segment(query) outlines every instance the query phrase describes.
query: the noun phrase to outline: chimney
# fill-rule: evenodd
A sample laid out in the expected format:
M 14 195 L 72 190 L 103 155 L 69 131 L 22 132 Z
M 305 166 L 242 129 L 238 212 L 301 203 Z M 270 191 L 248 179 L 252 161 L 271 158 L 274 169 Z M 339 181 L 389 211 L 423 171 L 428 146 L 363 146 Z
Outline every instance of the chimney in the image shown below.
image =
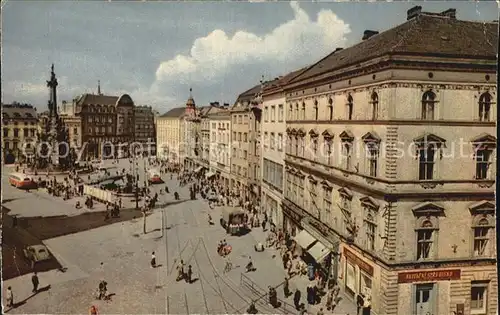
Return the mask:
M 418 16 L 422 11 L 422 7 L 420 6 L 415 6 L 407 11 L 407 20 L 409 20 L 413 18 Z
M 362 40 L 364 40 L 368 39 L 373 36 L 378 34 L 380 32 L 371 30 L 365 30 L 363 34 Z
M 444 11 L 440 13 L 441 16 L 445 16 L 448 17 L 452 19 L 456 19 L 456 9 L 452 8 L 449 9 Z

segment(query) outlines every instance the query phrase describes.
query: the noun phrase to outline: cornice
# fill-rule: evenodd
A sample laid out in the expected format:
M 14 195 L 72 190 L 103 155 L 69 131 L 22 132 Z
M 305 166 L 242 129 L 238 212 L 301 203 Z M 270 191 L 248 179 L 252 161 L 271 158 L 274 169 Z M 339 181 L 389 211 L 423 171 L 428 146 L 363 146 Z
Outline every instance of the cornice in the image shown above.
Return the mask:
M 350 79 L 361 76 L 390 69 L 421 70 L 463 72 L 479 72 L 496 74 L 497 64 L 474 64 L 450 61 L 445 62 L 422 60 L 411 60 L 397 59 L 398 56 L 384 56 L 370 61 L 364 65 L 358 67 L 350 66 L 340 69 L 321 73 L 315 76 L 297 82 L 293 82 L 283 87 L 285 93 L 293 92 L 297 90 L 301 90 L 307 87 L 317 86 L 322 84 L 329 83 Z
M 470 121 L 446 120 L 420 120 L 417 119 L 413 120 L 286 120 L 286 126 L 293 125 L 293 126 L 300 125 L 373 125 L 396 126 L 446 126 L 477 127 L 496 127 L 496 122 Z

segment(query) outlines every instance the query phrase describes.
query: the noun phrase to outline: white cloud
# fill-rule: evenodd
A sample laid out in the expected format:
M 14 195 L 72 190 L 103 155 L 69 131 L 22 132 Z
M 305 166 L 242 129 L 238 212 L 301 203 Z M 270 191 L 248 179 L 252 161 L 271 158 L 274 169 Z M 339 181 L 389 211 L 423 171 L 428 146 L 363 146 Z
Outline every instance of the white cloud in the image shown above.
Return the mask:
M 171 59 L 161 63 L 156 72 L 156 81 L 152 86 L 171 86 L 172 82 L 183 84 L 200 83 L 221 78 L 231 70 L 247 64 L 258 65 L 266 64 L 272 68 L 274 64 L 284 63 L 291 64 L 304 57 L 313 62 L 346 42 L 346 36 L 350 31 L 350 27 L 331 10 L 322 10 L 317 14 L 316 21 L 312 21 L 306 12 L 301 8 L 297 2 L 290 2 L 291 7 L 294 13 L 293 19 L 275 28 L 268 34 L 261 36 L 242 30 L 236 32 L 231 36 L 219 29 L 213 31 L 204 37 L 196 39 L 187 55 L 178 55 Z M 290 71 L 295 69 L 272 69 L 279 72 Z

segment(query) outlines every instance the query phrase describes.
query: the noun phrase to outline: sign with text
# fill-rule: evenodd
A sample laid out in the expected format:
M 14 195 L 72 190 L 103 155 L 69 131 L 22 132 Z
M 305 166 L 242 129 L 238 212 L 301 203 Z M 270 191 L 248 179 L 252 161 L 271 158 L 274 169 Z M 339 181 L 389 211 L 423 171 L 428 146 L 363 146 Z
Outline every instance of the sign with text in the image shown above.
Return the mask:
M 398 274 L 398 283 L 426 282 L 435 281 L 460 280 L 461 276 L 461 269 L 449 269 L 447 270 L 434 270 L 422 271 L 402 272 Z
M 343 253 L 347 260 L 356 265 L 362 270 L 368 274 L 368 275 L 373 276 L 374 272 L 374 267 L 369 264 L 363 260 L 354 253 L 344 247 Z

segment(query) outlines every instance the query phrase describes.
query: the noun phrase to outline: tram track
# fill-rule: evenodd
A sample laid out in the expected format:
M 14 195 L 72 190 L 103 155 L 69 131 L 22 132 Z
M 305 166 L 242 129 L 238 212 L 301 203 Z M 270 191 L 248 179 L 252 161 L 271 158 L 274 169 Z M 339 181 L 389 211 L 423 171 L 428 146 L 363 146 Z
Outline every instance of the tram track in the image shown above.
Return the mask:
M 180 238 L 178 228 L 179 227 L 178 224 L 175 228 L 175 232 L 177 240 L 177 245 L 179 252 L 178 251 L 179 259 L 179 263 L 182 259 L 182 254 L 180 242 Z M 188 303 L 186 289 L 184 289 L 184 302 L 186 313 L 186 314 L 190 314 L 189 312 L 189 308 Z M 186 244 L 187 247 L 187 243 L 189 243 L 188 241 Z M 176 215 L 177 217 L 177 212 Z

